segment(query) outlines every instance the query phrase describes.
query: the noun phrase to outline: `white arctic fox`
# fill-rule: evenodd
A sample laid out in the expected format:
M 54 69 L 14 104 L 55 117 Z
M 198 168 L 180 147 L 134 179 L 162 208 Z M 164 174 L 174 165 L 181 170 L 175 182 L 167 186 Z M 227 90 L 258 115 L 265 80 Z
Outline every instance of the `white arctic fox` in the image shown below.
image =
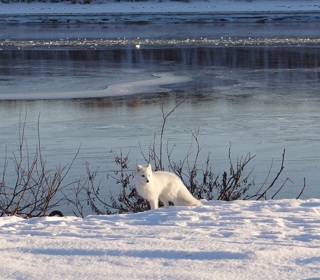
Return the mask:
M 149 201 L 151 209 L 157 209 L 159 198 L 166 208 L 169 206 L 169 202 L 171 202 L 175 205 L 194 206 L 199 206 L 203 204 L 200 201 L 193 197 L 178 176 L 172 173 L 163 171 L 157 171 L 153 172 L 150 164 L 146 165 L 137 165 L 136 173 L 135 178 L 136 189 L 139 195 Z

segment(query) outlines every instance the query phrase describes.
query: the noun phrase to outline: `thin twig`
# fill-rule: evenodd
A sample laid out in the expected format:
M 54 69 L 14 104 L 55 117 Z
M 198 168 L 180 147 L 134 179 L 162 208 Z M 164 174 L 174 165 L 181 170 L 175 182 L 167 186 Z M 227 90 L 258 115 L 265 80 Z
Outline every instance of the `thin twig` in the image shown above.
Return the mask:
M 266 195 L 267 191 L 270 190 L 278 179 L 282 172 L 284 168 L 285 151 L 285 148 L 283 151 L 281 164 L 280 169 L 277 174 L 273 181 L 272 182 L 269 186 L 257 199 L 258 200 L 259 200 Z
M 304 178 L 304 182 L 303 187 L 301 191 L 297 197 L 295 198 L 297 199 L 301 198 L 300 197 L 303 193 L 305 189 L 306 185 L 306 178 Z

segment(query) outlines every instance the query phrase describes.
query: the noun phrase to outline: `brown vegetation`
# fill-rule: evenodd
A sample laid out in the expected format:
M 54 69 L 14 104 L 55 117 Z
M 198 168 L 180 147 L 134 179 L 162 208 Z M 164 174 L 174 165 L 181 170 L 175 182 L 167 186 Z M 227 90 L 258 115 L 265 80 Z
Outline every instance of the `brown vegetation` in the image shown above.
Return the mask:
M 111 151 L 116 169 L 108 173 L 106 180 L 96 182 L 97 172 L 90 169 L 91 164 L 87 163 L 85 176 L 72 183 L 64 184 L 64 179 L 70 171 L 79 151 L 75 155 L 69 165 L 53 170 L 47 170 L 41 151 L 39 124 L 38 119 L 38 144 L 33 155 L 29 152 L 25 137 L 25 120 L 21 122 L 19 129 L 19 141 L 18 152 L 11 157 L 6 157 L 3 166 L 2 179 L 0 183 L 0 216 L 9 215 L 18 215 L 24 217 L 36 217 L 50 215 L 64 215 L 59 211 L 51 211 L 55 208 L 67 205 L 76 216 L 84 216 L 91 213 L 98 214 L 108 214 L 134 212 L 140 212 L 150 209 L 148 202 L 138 195 L 133 182 L 135 166 L 130 166 L 129 154 L 118 153 Z M 229 165 L 228 171 L 215 174 L 210 153 L 206 156 L 205 162 L 200 162 L 200 155 L 199 130 L 192 131 L 193 142 L 185 157 L 177 162 L 172 157 L 173 148 L 169 148 L 169 144 L 164 142 L 164 135 L 167 122 L 170 116 L 183 101 L 182 101 L 166 114 L 162 105 L 162 124 L 159 137 L 159 143 L 157 144 L 158 138 L 155 134 L 146 154 L 140 146 L 142 155 L 147 163 L 151 163 L 155 170 L 164 170 L 166 165 L 168 170 L 179 176 L 191 193 L 198 199 L 231 201 L 241 199 L 273 199 L 284 187 L 290 179 L 286 179 L 278 186 L 278 182 L 284 168 L 285 150 L 283 151 L 281 164 L 274 178 L 268 183 L 273 166 L 271 165 L 265 180 L 261 186 L 256 186 L 254 179 L 251 179 L 253 168 L 247 170 L 255 156 L 249 154 L 234 161 L 231 156 L 231 146 L 228 153 Z M 12 184 L 6 184 L 6 173 L 9 165 L 13 165 L 17 180 Z M 106 190 L 110 184 L 121 186 L 118 194 L 111 193 L 107 194 Z M 297 198 L 301 196 L 305 188 L 306 184 L 304 179 L 304 184 Z

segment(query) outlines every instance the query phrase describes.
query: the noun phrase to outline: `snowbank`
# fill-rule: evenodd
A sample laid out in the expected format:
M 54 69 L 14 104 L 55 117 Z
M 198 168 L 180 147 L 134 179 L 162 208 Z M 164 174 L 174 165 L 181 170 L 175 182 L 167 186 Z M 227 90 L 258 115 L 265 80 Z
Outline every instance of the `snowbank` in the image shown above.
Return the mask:
M 252 201 L 221 202 L 217 201 L 207 202 L 201 207 L 173 207 L 135 214 L 108 216 L 89 216 L 83 219 L 74 217 L 48 217 L 25 220 L 15 217 L 0 218 L 1 265 L 0 269 L 1 279 L 129 279 L 193 279 L 320 279 L 320 260 L 319 253 L 320 243 L 319 230 L 320 200 L 287 200 L 258 202 Z
M 82 22 L 91 23 L 104 23 L 129 21 L 148 22 L 159 21 L 163 22 L 174 21 L 180 22 L 191 21 L 213 22 L 236 21 L 266 21 L 264 20 L 279 21 L 301 21 L 320 20 L 320 4 L 318 0 L 284 0 L 280 1 L 276 0 L 256 0 L 248 1 L 226 0 L 208 0 L 206 1 L 172 1 L 120 2 L 111 2 L 96 4 L 95 3 L 87 5 L 66 3 L 22 3 L 0 4 L 0 23 L 24 23 L 28 22 L 37 23 L 55 23 L 59 22 L 68 23 L 78 23 Z
M 197 1 L 145 1 L 139 2 L 127 1 L 117 2 L 107 1 L 103 3 L 95 3 L 87 5 L 66 3 L 67 2 L 57 3 L 22 3 L 0 4 L 0 14 L 50 14 L 54 13 L 65 14 L 109 13 L 143 13 L 162 12 L 179 13 L 194 12 L 198 13 L 209 12 L 273 12 L 277 11 L 286 12 L 295 12 L 320 11 L 320 2 L 316 0 L 254 0 L 250 1 L 224 0 L 217 0 Z

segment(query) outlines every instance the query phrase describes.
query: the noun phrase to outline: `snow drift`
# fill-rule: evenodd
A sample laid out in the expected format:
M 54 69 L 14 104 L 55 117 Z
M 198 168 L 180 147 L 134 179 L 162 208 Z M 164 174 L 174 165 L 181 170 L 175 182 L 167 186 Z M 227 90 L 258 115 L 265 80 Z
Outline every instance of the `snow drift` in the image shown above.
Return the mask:
M 107 216 L 88 216 L 84 219 L 73 217 L 48 217 L 25 220 L 17 217 L 5 217 L 0 219 L 0 235 L 2 264 L 0 269 L 1 279 L 114 279 L 208 279 L 320 279 L 320 250 L 319 223 L 320 199 L 304 200 L 288 200 L 257 202 L 249 201 L 222 202 L 218 201 L 205 202 L 203 207 L 173 207 L 135 214 Z

